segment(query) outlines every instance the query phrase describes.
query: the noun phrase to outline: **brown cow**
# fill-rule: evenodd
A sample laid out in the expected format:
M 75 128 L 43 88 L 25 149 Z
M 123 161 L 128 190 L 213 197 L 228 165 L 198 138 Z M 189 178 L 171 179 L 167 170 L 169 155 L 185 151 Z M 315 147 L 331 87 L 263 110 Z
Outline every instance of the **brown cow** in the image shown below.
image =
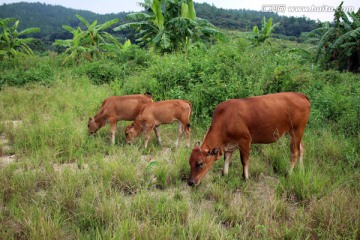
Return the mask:
M 308 97 L 300 93 L 287 92 L 240 99 L 233 99 L 220 103 L 215 109 L 211 125 L 205 137 L 201 146 L 196 145 L 192 152 L 189 161 L 191 169 L 188 184 L 191 186 L 199 184 L 210 168 L 214 161 L 219 159 L 220 155 L 224 154 L 225 165 L 223 171 L 224 176 L 228 174 L 228 168 L 231 157 L 234 150 L 239 149 L 243 168 L 243 178 L 248 179 L 248 172 L 250 149 L 250 144 L 267 144 L 275 142 L 286 133 L 289 133 L 291 139 L 290 142 L 291 156 L 290 173 L 293 169 L 298 157 L 301 164 L 302 160 L 303 152 L 302 138 L 310 113 L 310 103 Z
M 185 131 L 187 138 L 187 147 L 191 146 L 190 145 L 190 117 L 192 110 L 192 105 L 189 101 L 183 100 L 168 100 L 162 101 L 155 102 L 145 105 L 138 116 L 132 124 L 125 129 L 126 141 L 128 143 L 130 143 L 132 139 L 138 136 L 141 132 L 145 131 L 145 148 L 147 148 L 148 143 L 152 129 L 154 129 L 157 139 L 161 145 L 161 140 L 159 128 L 159 125 L 164 124 L 168 124 L 172 123 L 177 120 L 178 122 L 178 137 L 175 143 L 177 145 L 180 138 L 184 131 Z
M 115 134 L 117 122 L 121 120 L 131 121 L 135 119 L 139 113 L 143 105 L 153 102 L 152 97 L 150 93 L 145 93 L 147 94 L 116 96 L 112 96 L 107 98 L 103 101 L 102 105 L 97 113 L 93 118 L 89 118 L 88 125 L 88 131 L 90 135 L 95 133 L 109 121 L 111 128 L 112 137 L 111 139 L 113 145 L 115 142 Z

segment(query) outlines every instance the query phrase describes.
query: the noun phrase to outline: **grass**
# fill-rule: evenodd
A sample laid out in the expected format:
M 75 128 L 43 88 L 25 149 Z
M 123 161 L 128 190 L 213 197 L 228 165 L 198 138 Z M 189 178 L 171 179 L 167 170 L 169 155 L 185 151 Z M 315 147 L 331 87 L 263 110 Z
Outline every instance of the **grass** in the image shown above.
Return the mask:
M 204 239 L 358 239 L 360 235 L 360 202 L 359 173 L 352 165 L 351 144 L 346 137 L 335 135 L 325 128 L 306 130 L 304 142 L 306 150 L 303 171 L 297 165 L 292 175 L 286 175 L 290 157 L 288 139 L 284 138 L 275 144 L 253 146 L 250 164 L 250 179 L 247 183 L 241 178 L 242 168 L 238 153 L 234 153 L 228 177 L 220 174 L 223 164 L 222 160 L 216 162 L 201 184 L 194 188 L 188 187 L 186 181 L 189 171 L 188 160 L 191 150 L 186 148 L 184 138 L 179 148 L 173 147 L 177 132 L 177 124 L 160 127 L 164 146 L 159 146 L 153 134 L 147 151 L 143 149 L 143 136 L 130 145 L 124 143 L 123 130 L 128 123 L 119 123 L 115 147 L 110 145 L 108 126 L 100 130 L 97 136 L 91 137 L 86 134 L 87 117 L 94 115 L 105 97 L 113 94 L 107 85 L 94 87 L 85 77 L 77 80 L 64 79 L 51 87 L 31 86 L 24 88 L 5 88 L 0 93 L 0 121 L 21 121 L 17 126 L 5 127 L 1 123 L 0 133 L 16 156 L 16 160 L 8 164 L 0 163 L 0 239 Z M 202 139 L 207 127 L 193 122 L 192 144 Z M 9 153 L 2 151 L 3 156 Z

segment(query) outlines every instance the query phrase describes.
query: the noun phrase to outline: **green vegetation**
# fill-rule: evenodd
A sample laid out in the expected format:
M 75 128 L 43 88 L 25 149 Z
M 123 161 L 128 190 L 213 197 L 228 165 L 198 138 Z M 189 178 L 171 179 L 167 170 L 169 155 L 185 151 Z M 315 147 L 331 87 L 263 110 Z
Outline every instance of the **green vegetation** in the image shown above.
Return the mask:
M 299 50 L 309 50 L 309 46 L 281 40 L 271 39 L 272 44 L 251 48 L 246 36 L 231 33 L 229 43 L 219 43 L 208 49 L 190 49 L 186 56 L 182 53 L 156 56 L 134 46 L 128 48 L 131 54 L 119 52 L 116 62 L 106 60 L 74 66 L 61 67 L 62 56 L 51 55 L 17 63 L 10 71 L 4 71 L 7 81 L 0 93 L 0 145 L 1 149 L 0 176 L 0 239 L 86 238 L 159 239 L 169 238 L 186 239 L 288 238 L 293 239 L 315 238 L 324 239 L 359 239 L 360 220 L 359 153 L 360 136 L 359 95 L 359 75 L 318 69 L 312 62 L 315 52 L 310 56 Z M 133 145 L 125 145 L 123 131 L 128 122 L 119 124 L 117 144 L 111 146 L 107 127 L 99 131 L 98 136 L 92 138 L 86 134 L 87 119 L 95 113 L 106 96 L 151 91 L 156 100 L 178 98 L 191 100 L 194 107 L 192 119 L 192 144 L 202 139 L 207 129 L 215 105 L 223 100 L 281 91 L 303 91 L 311 98 L 312 113 L 305 135 L 304 171 L 297 167 L 291 176 L 285 177 L 290 155 L 286 137 L 276 144 L 252 146 L 249 183 L 241 179 L 241 164 L 238 153 L 234 154 L 228 177 L 221 177 L 222 161 L 216 162 L 202 184 L 195 188 L 188 187 L 186 181 L 189 172 L 188 159 L 191 150 L 183 145 L 175 149 L 176 125 L 161 126 L 164 148 L 159 147 L 154 137 L 150 142 L 148 151 L 143 149 L 143 138 L 137 139 Z M 37 75 L 42 77 L 29 82 L 23 87 L 10 87 L 11 80 L 22 79 L 21 74 Z M 111 75 L 114 71 L 101 71 L 103 65 L 117 71 L 117 76 Z M 1 62 L 1 68 L 8 66 L 11 62 Z
M 267 22 L 265 16 L 262 21 L 262 26 L 260 30 L 259 30 L 258 26 L 254 26 L 253 29 L 253 33 L 250 38 L 250 39 L 252 42 L 253 46 L 257 46 L 263 43 L 269 38 L 271 33 L 281 24 L 277 23 L 273 25 L 272 22 L 273 21 L 271 17 Z
M 19 23 L 18 19 L 17 22 L 14 18 L 10 18 L 2 19 L 0 17 L 0 61 L 7 57 L 8 58 L 14 58 L 20 55 L 33 55 L 32 49 L 27 45 L 35 39 L 31 38 L 19 38 L 22 36 L 34 32 L 40 31 L 40 28 L 31 28 L 18 32 L 17 30 Z M 8 23 L 15 22 L 13 26 L 9 28 Z
M 40 39 L 47 49 L 55 49 L 51 47 L 55 39 L 71 39 L 71 35 L 61 27 L 63 24 L 76 28 L 82 23 L 74 16 L 80 15 L 90 22 L 97 20 L 100 24 L 116 18 L 119 19 L 118 26 L 129 22 L 126 17 L 129 13 L 122 12 L 102 15 L 87 11 L 71 9 L 56 5 L 57 6 L 41 3 L 32 3 L 21 2 L 17 3 L 0 5 L 0 18 L 15 18 L 20 20 L 20 30 L 28 28 L 37 27 L 41 29 L 41 32 L 31 34 L 31 37 Z M 289 17 L 281 16 L 275 13 L 256 11 L 244 9 L 232 10 L 217 8 L 206 3 L 195 3 L 196 16 L 201 19 L 205 19 L 218 28 L 241 31 L 251 31 L 253 25 L 261 26 L 261 22 L 264 15 L 267 19 L 272 18 L 274 22 L 279 22 L 280 26 L 274 32 L 281 37 L 287 36 L 288 38 L 299 39 L 301 32 L 309 32 L 319 27 L 318 23 L 304 17 Z M 134 43 L 136 39 L 134 31 L 128 30 L 124 30 L 120 32 L 108 32 L 119 38 L 120 42 L 130 39 Z M 115 12 L 121 10 L 114 9 Z
M 121 48 L 112 47 L 110 53 L 79 64 L 62 64 L 70 55 L 49 52 L 29 58 L 22 57 L 2 59 L 0 66 L 0 239 L 360 239 L 360 106 L 360 74 L 325 69 L 314 62 L 317 52 L 313 45 L 266 38 L 272 43 L 253 46 L 249 33 L 225 32 L 228 42 L 218 42 L 211 45 L 196 44 L 195 39 L 186 52 L 178 51 L 158 55 L 127 41 Z M 289 139 L 285 137 L 272 145 L 252 145 L 250 165 L 250 180 L 246 182 L 241 179 L 242 167 L 238 152 L 234 153 L 228 177 L 221 176 L 223 161 L 217 161 L 201 184 L 194 188 L 188 187 L 186 182 L 190 168 L 188 162 L 191 150 L 186 148 L 184 143 L 175 149 L 174 143 L 177 133 L 177 124 L 161 126 L 163 147 L 159 147 L 155 138 L 151 138 L 147 150 L 143 149 L 143 136 L 136 139 L 132 146 L 124 143 L 124 129 L 130 122 L 119 122 L 116 145 L 110 145 L 108 125 L 100 130 L 96 136 L 88 136 L 86 126 L 89 117 L 94 115 L 105 98 L 112 95 L 142 93 L 150 91 L 156 100 L 175 99 L 187 99 L 193 103 L 192 126 L 192 144 L 202 139 L 209 126 L 215 105 L 225 100 L 285 91 L 299 91 L 308 95 L 312 106 L 311 116 L 304 136 L 305 152 L 303 169 L 296 165 L 292 175 L 286 176 L 290 158 Z M 80 16 L 78 20 L 88 28 L 78 33 L 101 29 L 109 24 L 90 23 Z M 89 38 L 84 33 L 84 47 L 102 49 L 102 45 L 87 45 Z M 75 31 L 77 26 L 64 27 Z
M 93 61 L 101 58 L 108 52 L 121 46 L 115 38 L 110 34 L 105 31 L 107 29 L 117 22 L 119 22 L 117 18 L 99 25 L 97 25 L 97 19 L 91 25 L 89 22 L 79 15 L 76 17 L 85 25 L 87 29 L 83 30 L 79 27 L 76 29 L 66 25 L 63 25 L 63 28 L 73 34 L 73 39 L 63 40 L 56 40 L 54 44 L 60 46 L 68 48 L 67 49 L 64 54 L 69 54 L 64 60 L 63 64 L 70 61 L 75 61 L 79 64 L 81 60 L 85 59 L 89 61 Z
M 307 40 L 313 40 L 315 37 L 318 46 L 316 61 L 320 60 L 322 64 L 327 68 L 334 68 L 340 70 L 346 70 L 352 72 L 360 72 L 360 8 L 357 13 L 353 12 L 347 13 L 342 10 L 343 1 L 336 10 L 334 16 L 334 25 L 330 27 L 329 23 L 324 23 L 321 27 L 312 31 L 308 34 L 311 38 Z
M 204 40 L 219 39 L 224 40 L 225 36 L 206 20 L 197 18 L 193 0 L 185 1 L 181 0 L 171 1 L 147 0 L 143 5 L 147 13 L 141 13 L 143 12 L 129 14 L 127 17 L 135 22 L 128 23 L 115 28 L 114 30 L 117 31 L 131 27 L 136 28 L 137 34 L 137 41 L 140 45 L 145 46 L 156 52 L 167 52 L 182 51 L 187 52 L 193 41 L 199 44 Z

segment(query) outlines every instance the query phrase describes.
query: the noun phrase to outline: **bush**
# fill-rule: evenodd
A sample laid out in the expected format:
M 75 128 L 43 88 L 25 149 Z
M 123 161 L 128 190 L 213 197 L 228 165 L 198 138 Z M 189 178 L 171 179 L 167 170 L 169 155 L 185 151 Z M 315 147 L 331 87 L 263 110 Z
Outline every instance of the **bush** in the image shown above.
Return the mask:
M 123 75 L 123 71 L 119 68 L 119 66 L 107 60 L 100 60 L 102 61 L 91 62 L 87 62 L 81 65 L 77 71 L 78 73 L 86 75 L 90 80 L 92 83 L 97 85 L 109 83 L 113 81 Z
M 54 80 L 54 69 L 48 64 L 35 64 L 28 66 L 24 65 L 23 68 L 19 68 L 6 70 L 3 71 L 0 77 L 0 90 L 4 86 L 22 86 L 29 83 L 38 83 L 44 85 L 51 84 Z

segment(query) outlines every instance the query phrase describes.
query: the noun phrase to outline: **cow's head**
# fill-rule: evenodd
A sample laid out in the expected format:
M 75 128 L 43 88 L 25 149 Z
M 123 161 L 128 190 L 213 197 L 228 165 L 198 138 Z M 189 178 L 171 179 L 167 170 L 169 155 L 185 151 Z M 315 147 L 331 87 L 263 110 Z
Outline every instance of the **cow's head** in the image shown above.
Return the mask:
M 92 118 L 89 118 L 88 125 L 88 133 L 92 135 L 96 133 L 100 127 L 99 126 L 95 121 L 94 118 L 90 117 Z
M 139 126 L 135 126 L 138 124 L 134 122 L 132 124 L 126 127 L 125 132 L 126 140 L 125 138 L 126 143 L 130 143 L 133 139 L 139 135 L 141 131 L 141 127 Z
M 218 159 L 220 152 L 218 148 L 215 148 L 211 150 L 201 150 L 198 143 L 197 143 L 193 149 L 189 160 L 190 168 L 190 175 L 188 181 L 189 186 L 191 186 L 198 185 L 203 178 L 210 169 L 214 161 Z

